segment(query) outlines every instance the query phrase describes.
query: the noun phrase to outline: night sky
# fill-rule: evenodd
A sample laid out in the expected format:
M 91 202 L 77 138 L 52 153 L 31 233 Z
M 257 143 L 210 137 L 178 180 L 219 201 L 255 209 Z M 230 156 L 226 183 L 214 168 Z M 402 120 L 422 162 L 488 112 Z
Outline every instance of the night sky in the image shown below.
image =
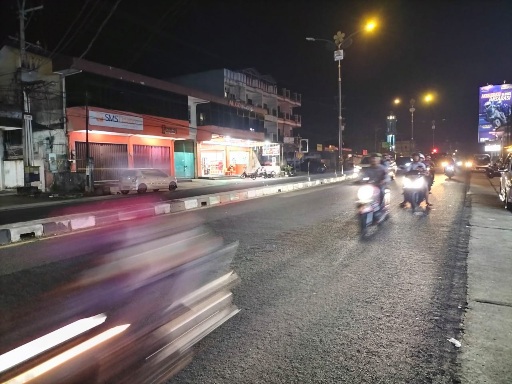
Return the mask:
M 253 67 L 263 74 L 272 75 L 279 85 L 302 94 L 302 123 L 301 136 L 310 138 L 312 143 L 337 144 L 338 105 L 337 101 L 338 87 L 337 68 L 331 48 L 320 42 L 306 42 L 306 36 L 329 39 L 339 30 L 348 34 L 360 29 L 367 17 L 376 17 L 380 26 L 371 34 L 358 34 L 347 50 L 342 65 L 343 114 L 346 118 L 345 145 L 359 150 L 363 148 L 373 150 L 375 137 L 383 141 L 387 116 L 392 109 L 398 117 L 398 138 L 410 139 L 409 99 L 416 98 L 414 137 L 423 148 L 430 148 L 432 141 L 431 120 L 436 119 L 436 146 L 447 151 L 450 143 L 462 149 L 463 142 L 476 147 L 478 116 L 478 86 L 512 82 L 512 1 L 300 1 L 275 1 L 115 0 L 27 0 L 27 8 L 43 4 L 44 10 L 34 12 L 28 23 L 26 37 L 28 42 L 38 42 L 50 51 L 79 56 L 86 52 L 83 58 L 159 78 L 170 78 L 178 75 L 219 68 L 240 69 Z M 1 0 L 0 38 L 18 34 L 19 29 L 16 0 Z M 421 101 L 427 91 L 435 94 L 435 101 L 430 108 Z M 87 48 L 116 4 L 117 6 L 89 50 Z M 398 109 L 392 103 L 397 96 L 403 100 Z

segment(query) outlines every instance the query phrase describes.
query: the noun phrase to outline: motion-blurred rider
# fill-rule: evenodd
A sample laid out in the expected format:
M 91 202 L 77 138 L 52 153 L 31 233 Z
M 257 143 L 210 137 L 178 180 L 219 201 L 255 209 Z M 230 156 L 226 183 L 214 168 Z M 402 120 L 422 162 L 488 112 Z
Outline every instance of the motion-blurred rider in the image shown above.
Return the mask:
M 379 202 L 381 209 L 383 208 L 382 204 L 384 195 L 384 190 L 389 180 L 388 173 L 388 169 L 381 162 L 381 153 L 372 153 L 370 156 L 370 167 L 364 168 L 364 176 L 369 178 L 373 183 L 375 185 L 380 188 Z
M 407 172 L 418 170 L 424 171 L 425 173 L 427 172 L 427 168 L 425 164 L 421 160 L 421 156 L 423 156 L 422 154 L 418 153 L 413 153 L 412 156 L 413 161 L 409 164 L 405 170 L 407 174 Z M 427 185 L 425 189 L 425 198 L 427 206 L 427 207 L 431 207 L 433 204 L 430 203 L 428 199 L 429 196 L 428 183 L 429 180 L 427 178 Z M 403 201 L 400 203 L 400 207 L 405 207 L 407 201 Z M 426 173 L 425 177 L 429 177 L 428 173 L 427 175 Z

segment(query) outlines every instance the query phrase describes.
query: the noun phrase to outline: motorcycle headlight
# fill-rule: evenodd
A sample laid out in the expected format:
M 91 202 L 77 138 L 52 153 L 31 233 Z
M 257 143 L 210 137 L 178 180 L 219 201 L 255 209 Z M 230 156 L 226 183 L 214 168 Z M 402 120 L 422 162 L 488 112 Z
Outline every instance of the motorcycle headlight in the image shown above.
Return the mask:
M 447 162 L 443 162 L 441 163 L 442 167 L 445 167 L 449 164 Z
M 461 161 L 457 161 L 456 165 L 460 167 L 461 166 L 463 165 L 463 162 Z
M 473 166 L 471 165 L 473 165 L 471 161 L 467 161 L 465 164 L 465 166 L 469 168 Z
M 419 189 L 424 188 L 425 184 L 425 180 L 422 178 L 418 178 L 413 180 L 408 178 L 405 178 L 404 181 L 403 188 L 408 188 Z
M 363 201 L 371 200 L 372 196 L 373 198 L 373 193 L 374 187 L 370 185 L 365 185 L 361 187 L 360 187 L 357 193 L 357 196 L 358 200 Z
M 447 165 L 446 168 L 447 171 L 453 171 L 454 169 L 453 165 Z

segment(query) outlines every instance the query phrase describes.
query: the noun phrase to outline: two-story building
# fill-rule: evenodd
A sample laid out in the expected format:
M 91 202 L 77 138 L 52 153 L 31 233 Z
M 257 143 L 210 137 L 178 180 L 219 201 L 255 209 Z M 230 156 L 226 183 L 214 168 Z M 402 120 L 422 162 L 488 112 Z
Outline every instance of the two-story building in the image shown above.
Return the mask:
M 81 59 L 60 57 L 50 60 L 43 51 L 38 59 L 41 64 L 33 65 L 32 72 L 49 77 L 40 80 L 41 93 L 39 99 L 47 101 L 52 98 L 60 102 L 41 106 L 39 116 L 47 116 L 46 120 L 39 118 L 34 124 L 42 133 L 33 132 L 34 162 L 39 164 L 44 178 L 40 188 L 47 191 L 60 173 L 86 174 L 87 157 L 92 158 L 94 181 L 117 180 L 122 169 L 136 167 L 156 167 L 182 178 L 205 177 L 241 173 L 245 168 L 252 169 L 260 165 L 259 153 L 270 145 L 265 140 L 265 126 L 268 109 L 180 85 Z M 18 177 L 1 187 L 12 188 L 23 184 L 23 159 L 27 158 L 32 143 L 28 140 L 24 149 L 22 144 L 21 123 L 24 114 L 19 97 L 10 101 L 9 108 L 3 108 L 2 133 L 20 130 L 17 135 L 2 134 L 5 152 L 17 155 L 21 166 Z M 12 72 L 16 75 L 16 48 L 4 47 L 9 52 Z M 2 167 L 1 180 L 11 180 Z M 14 88 L 21 83 L 14 77 L 10 80 Z M 11 93 L 21 95 L 20 87 Z M 0 68 L 6 61 L 0 56 Z

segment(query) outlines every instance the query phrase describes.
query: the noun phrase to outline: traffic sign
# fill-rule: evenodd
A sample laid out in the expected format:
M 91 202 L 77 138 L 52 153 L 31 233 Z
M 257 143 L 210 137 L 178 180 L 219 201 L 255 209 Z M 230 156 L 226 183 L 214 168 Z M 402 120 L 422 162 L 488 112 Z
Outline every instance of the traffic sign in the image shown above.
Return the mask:
M 334 52 L 334 59 L 335 61 L 339 61 L 343 60 L 343 50 L 337 50 L 335 51 Z

